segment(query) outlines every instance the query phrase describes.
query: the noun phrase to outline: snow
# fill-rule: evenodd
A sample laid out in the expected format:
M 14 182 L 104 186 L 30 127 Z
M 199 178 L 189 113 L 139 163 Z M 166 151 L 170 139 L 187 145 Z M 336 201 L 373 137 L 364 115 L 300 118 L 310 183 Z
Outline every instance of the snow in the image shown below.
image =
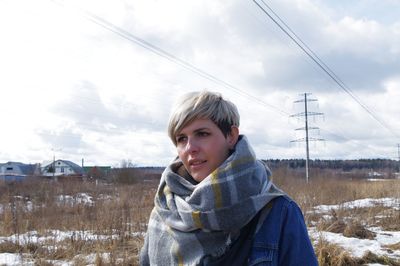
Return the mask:
M 322 237 L 326 241 L 336 244 L 342 247 L 355 257 L 362 257 L 368 251 L 380 256 L 384 255 L 400 261 L 400 250 L 390 250 L 384 246 L 400 243 L 400 232 L 396 231 L 385 231 L 378 227 L 365 227 L 376 234 L 375 239 L 362 239 L 342 236 L 342 234 L 322 231 L 318 231 L 315 227 L 310 227 L 309 230 L 310 237 L 317 241 Z M 85 240 L 102 240 L 117 237 L 116 235 L 99 235 L 89 231 L 71 231 L 49 230 L 41 234 L 35 231 L 31 231 L 24 234 L 7 236 L 0 236 L 0 244 L 4 242 L 10 242 L 23 244 L 34 243 L 45 245 L 50 242 L 61 242 L 66 239 L 77 238 Z M 329 215 L 330 210 L 340 209 L 367 208 L 379 205 L 398 210 L 400 209 L 400 199 L 386 197 L 377 199 L 367 198 L 343 203 L 336 205 L 319 205 L 314 208 L 314 212 L 319 214 L 327 220 L 331 218 Z M 26 266 L 35 265 L 29 254 L 22 254 L 0 253 L 0 265 L 22 265 Z M 67 195 L 59 196 L 57 201 L 61 204 L 94 204 L 92 197 L 85 193 L 81 193 L 73 196 Z M 80 259 L 84 259 L 89 265 L 95 265 L 96 254 L 90 254 L 88 255 L 77 255 Z M 68 266 L 73 265 L 73 261 L 49 260 L 52 265 L 63 266 Z M 27 203 L 27 210 L 32 209 L 32 204 L 29 200 Z M 140 235 L 144 236 L 144 232 L 134 232 L 134 236 Z M 106 261 L 110 254 L 100 254 Z M 377 266 L 382 264 L 369 264 L 368 265 L 373 266 Z M 4 206 L 0 205 L 0 214 Z
M 9 253 L 0 253 L 0 265 L 15 266 L 28 266 L 32 265 L 33 266 L 35 264 L 32 262 L 27 262 L 22 260 L 21 255 L 17 254 Z
M 400 232 L 383 231 L 378 228 L 366 228 L 376 233 L 378 235 L 372 240 L 366 239 L 362 239 L 350 237 L 346 237 L 341 234 L 321 231 L 316 231 L 313 227 L 309 232 L 311 237 L 317 240 L 321 237 L 327 241 L 331 243 L 337 244 L 342 247 L 349 252 L 355 257 L 361 257 L 368 251 L 381 256 L 385 255 L 391 258 L 400 259 L 400 250 L 396 250 L 390 251 L 384 247 L 384 245 L 393 244 L 400 242 Z
M 18 243 L 22 245 L 32 243 L 41 244 L 43 247 L 47 243 L 61 242 L 66 239 L 77 238 L 85 240 L 106 240 L 112 238 L 117 240 L 118 235 L 105 236 L 107 235 L 98 235 L 88 231 L 70 231 L 48 230 L 44 235 L 40 235 L 35 231 L 31 231 L 24 234 L 17 235 L 13 235 L 6 237 L 0 237 L 0 244 L 4 242 L 9 242 Z M 30 258 L 30 254 L 21 254 L 0 253 L 0 265 L 15 266 L 13 265 L 34 266 L 34 261 Z M 98 254 L 93 253 L 88 255 L 77 255 L 76 257 L 84 260 L 91 265 L 95 265 L 96 257 Z M 51 260 L 46 261 L 57 266 L 70 266 L 74 265 L 73 261 Z M 109 254 L 104 253 L 99 255 L 106 261 L 110 258 Z M 145 235 L 141 232 L 133 232 L 131 236 Z
M 26 204 L 26 210 L 30 212 L 33 210 L 33 203 L 30 201 L 29 200 Z
M 400 200 L 395 198 L 381 198 L 379 199 L 367 198 L 365 199 L 361 199 L 353 201 L 347 202 L 337 205 L 321 205 L 314 207 L 314 210 L 319 213 L 328 212 L 331 210 L 343 209 L 364 208 L 373 207 L 379 205 L 380 205 L 393 208 L 397 210 L 400 210 Z
M 309 231 L 310 236 L 317 241 L 321 237 L 327 241 L 339 245 L 349 252 L 355 257 L 361 257 L 368 251 L 380 256 L 386 256 L 395 259 L 400 260 L 400 250 L 390 250 L 384 246 L 388 245 L 400 243 L 400 232 L 394 231 L 385 231 L 378 227 L 367 227 L 365 228 L 377 234 L 373 240 L 367 239 L 362 239 L 350 237 L 346 237 L 339 233 L 335 233 L 322 231 L 318 231 L 312 227 Z M 348 202 L 337 205 L 321 205 L 314 207 L 315 213 L 319 213 L 324 217 L 328 217 L 326 213 L 329 213 L 330 210 L 343 209 L 366 208 L 373 207 L 378 205 L 398 210 L 400 210 L 400 200 L 395 198 L 383 198 L 377 199 L 367 198 Z M 371 265 L 381 265 L 379 264 L 368 264 Z
M 98 235 L 88 231 L 66 231 L 52 230 L 48 230 L 44 236 L 40 236 L 36 231 L 31 231 L 24 234 L 16 235 L 12 235 L 8 237 L 0 237 L 0 243 L 5 242 L 9 242 L 18 243 L 22 245 L 30 243 L 34 243 L 41 244 L 46 242 L 50 240 L 60 242 L 64 240 L 73 238 L 77 238 L 85 240 L 106 240 L 112 238 L 117 238 L 117 236 Z M 133 233 L 135 235 L 139 233 Z
M 86 193 L 80 193 L 74 196 L 66 195 L 62 195 L 58 196 L 58 201 L 57 201 L 59 205 L 66 204 L 73 206 L 74 204 L 78 204 L 93 205 L 94 203 L 92 197 Z
M 15 266 L 31 266 L 35 265 L 34 261 L 28 258 L 22 258 L 22 256 L 18 254 L 8 253 L 0 253 L 0 265 Z M 99 254 L 97 254 L 93 253 L 85 256 L 79 255 L 75 256 L 75 258 L 83 258 L 88 264 L 86 265 L 96 265 L 96 258 Z M 46 262 L 52 264 L 50 265 L 59 266 L 71 266 L 75 265 L 72 261 L 54 260 L 46 260 Z M 103 260 L 107 261 L 108 260 L 110 256 L 108 253 L 100 254 L 100 256 L 101 256 Z

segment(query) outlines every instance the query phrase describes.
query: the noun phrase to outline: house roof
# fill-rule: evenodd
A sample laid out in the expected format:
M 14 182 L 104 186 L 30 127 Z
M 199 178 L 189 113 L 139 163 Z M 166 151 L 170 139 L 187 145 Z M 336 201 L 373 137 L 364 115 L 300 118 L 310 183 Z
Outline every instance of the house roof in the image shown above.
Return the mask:
M 75 172 L 79 174 L 84 174 L 84 171 L 82 167 L 77 164 L 74 163 L 70 161 L 64 160 L 58 160 L 61 161 L 70 166 L 74 171 Z
M 30 175 L 34 174 L 35 170 L 37 166 L 34 164 L 26 164 L 19 162 L 15 162 L 9 161 L 9 162 L 1 164 L 0 165 L 0 166 L 5 167 L 11 167 L 16 168 L 12 170 L 14 171 L 12 172 L 17 173 L 25 175 Z M 18 171 L 17 169 L 18 167 Z
M 82 167 L 77 164 L 72 162 L 73 161 L 64 160 L 58 159 L 60 160 L 56 160 L 55 163 L 60 162 L 62 162 L 72 168 L 75 173 L 80 174 L 84 174 L 84 171 Z M 52 162 L 51 162 L 44 166 L 44 168 L 50 167 L 53 163 L 54 162 Z

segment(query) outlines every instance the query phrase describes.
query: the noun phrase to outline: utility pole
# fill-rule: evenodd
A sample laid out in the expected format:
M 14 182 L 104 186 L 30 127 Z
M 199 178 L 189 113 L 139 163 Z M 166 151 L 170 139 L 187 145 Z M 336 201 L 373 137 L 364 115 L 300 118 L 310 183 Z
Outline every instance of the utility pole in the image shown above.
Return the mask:
M 398 169 L 399 174 L 400 172 L 400 144 L 397 144 L 398 152 L 398 162 L 399 160 Z
M 58 181 L 55 179 L 55 173 L 56 169 L 55 162 L 55 153 L 56 151 L 60 151 L 62 150 L 61 148 L 57 149 L 53 148 L 51 149 L 53 152 L 53 180 L 54 180 Z
M 54 181 L 55 173 L 55 153 L 53 153 L 53 179 Z
M 323 113 L 315 112 L 309 112 L 308 109 L 308 102 L 315 102 L 318 100 L 316 99 L 308 98 L 308 96 L 312 94 L 310 93 L 304 93 L 304 94 L 299 95 L 304 97 L 304 98 L 300 100 L 294 101 L 294 103 L 303 103 L 304 101 L 304 112 L 302 112 L 295 114 L 294 114 L 289 117 L 304 117 L 305 119 L 305 126 L 301 128 L 297 128 L 296 130 L 305 130 L 306 134 L 305 138 L 301 138 L 296 140 L 292 140 L 291 142 L 306 142 L 306 181 L 308 184 L 309 180 L 309 141 L 323 141 L 324 139 L 309 137 L 309 130 L 317 130 L 320 128 L 316 127 L 309 127 L 308 117 L 311 116 L 315 117 L 316 116 L 323 115 Z

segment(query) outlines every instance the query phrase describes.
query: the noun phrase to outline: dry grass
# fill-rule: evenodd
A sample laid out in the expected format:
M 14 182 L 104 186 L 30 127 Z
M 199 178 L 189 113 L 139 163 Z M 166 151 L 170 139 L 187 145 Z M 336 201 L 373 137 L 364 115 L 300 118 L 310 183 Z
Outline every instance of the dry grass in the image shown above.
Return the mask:
M 386 245 L 383 247 L 393 250 L 400 250 L 400 242 L 398 242 L 398 243 L 390 245 Z
M 152 207 L 156 184 L 142 184 L 128 185 L 85 182 L 80 180 L 62 180 L 58 182 L 38 179 L 20 183 L 3 184 L 0 188 L 0 203 L 3 209 L 0 215 L 0 236 L 15 236 L 20 241 L 12 242 L 8 241 L 0 242 L 0 252 L 30 254 L 29 258 L 39 265 L 45 265 L 53 260 L 59 260 L 74 261 L 74 265 L 86 265 L 85 255 L 98 254 L 107 254 L 96 257 L 96 265 L 136 265 L 138 260 L 137 254 L 143 243 L 143 237 L 137 233 L 146 231 L 146 224 Z M 60 232 L 74 232 L 60 240 Z M 46 239 L 37 245 L 37 238 Z M 37 232 L 31 236 L 24 234 L 28 232 Z M 90 196 L 89 201 L 86 196 Z
M 315 246 L 315 250 L 317 257 L 319 265 L 332 266 L 349 266 L 358 265 L 356 259 L 352 258 L 349 253 L 339 246 L 328 242 L 321 237 Z
M 303 211 L 307 222 L 318 221 L 320 217 L 314 215 L 312 211 L 314 206 L 321 205 L 334 205 L 359 199 L 372 198 L 383 198 L 390 197 L 398 199 L 398 203 L 400 208 L 400 180 L 390 180 L 379 182 L 370 182 L 359 179 L 342 179 L 335 178 L 335 175 L 328 171 L 326 173 L 322 172 L 318 172 L 319 175 L 314 175 L 311 171 L 309 184 L 304 183 L 304 174 L 294 173 L 287 169 L 277 169 L 274 173 L 274 182 L 286 192 L 297 202 Z M 386 230 L 400 230 L 400 212 L 383 206 L 377 206 L 373 208 L 356 208 L 351 210 L 343 209 L 337 210 L 337 215 L 341 217 L 352 217 L 369 225 L 379 226 Z
M 321 237 L 320 238 L 315 246 L 315 250 L 317 257 L 319 265 L 330 266 L 350 266 L 365 265 L 371 263 L 378 263 L 384 265 L 396 266 L 400 266 L 400 262 L 390 258 L 386 256 L 379 256 L 370 252 L 366 252 L 361 258 L 354 258 L 346 251 L 341 247 L 335 244 L 329 243 Z
M 373 239 L 377 236 L 375 233 L 367 229 L 365 225 L 361 224 L 359 220 L 349 220 L 345 221 L 338 218 L 335 211 L 331 211 L 332 215 L 331 215 L 330 219 L 320 219 L 317 225 L 318 230 L 323 231 L 342 234 L 343 236 L 356 238 L 363 239 Z
M 379 256 L 371 252 L 367 252 L 361 259 L 358 259 L 358 265 L 364 265 L 368 263 L 378 263 L 383 265 L 396 266 L 400 266 L 400 262 L 393 259 L 389 258 L 386 256 Z
M 86 265 L 90 263 L 97 265 L 137 265 L 139 251 L 143 243 L 143 238 L 140 232 L 145 232 L 149 215 L 153 205 L 153 199 L 158 183 L 96 183 L 73 179 L 66 179 L 55 182 L 44 179 L 35 179 L 29 181 L 14 183 L 0 183 L 0 236 L 25 236 L 20 242 L 0 241 L 0 253 L 18 253 L 31 260 L 37 265 L 52 265 L 54 260 L 70 261 L 75 265 Z M 311 173 L 310 184 L 305 184 L 303 174 L 289 169 L 277 169 L 274 173 L 274 182 L 290 195 L 301 207 L 308 223 L 316 225 L 319 229 L 346 234 L 350 236 L 364 238 L 374 238 L 373 233 L 367 230 L 366 226 L 380 226 L 385 229 L 400 230 L 400 212 L 381 206 L 365 209 L 361 208 L 352 210 L 340 209 L 330 214 L 329 220 L 311 212 L 314 206 L 322 204 L 337 204 L 363 198 L 374 198 L 391 197 L 400 199 L 400 181 L 368 182 L 360 180 L 338 179 L 330 172 Z M 369 261 L 389 259 L 368 254 L 361 259 L 354 259 L 344 250 L 323 240 L 318 240 L 315 247 L 320 265 L 360 265 Z M 75 232 L 60 240 L 56 232 L 71 232 Z M 39 245 L 36 241 L 36 237 L 46 238 Z M 26 236 L 26 232 L 36 232 L 36 236 Z M 393 250 L 400 248 L 396 245 L 386 247 Z M 85 195 L 90 196 L 90 201 L 85 201 Z M 399 265 L 394 261 L 388 261 L 394 265 Z
M 388 180 L 380 182 L 370 182 L 359 179 L 338 179 L 330 172 L 311 173 L 311 178 L 309 184 L 305 184 L 303 174 L 293 173 L 287 169 L 278 169 L 274 175 L 274 182 L 290 195 L 300 206 L 303 211 L 306 221 L 309 225 L 313 224 L 318 230 L 339 233 L 345 236 L 363 239 L 374 239 L 376 234 L 367 229 L 367 227 L 377 226 L 388 231 L 400 231 L 400 212 L 392 208 L 379 205 L 368 208 L 355 208 L 351 209 L 341 208 L 335 210 L 331 210 L 327 218 L 313 211 L 313 207 L 319 205 L 339 205 L 345 202 L 368 198 L 394 198 L 398 200 L 398 205 L 400 208 L 400 180 Z M 318 259 L 320 265 L 364 265 L 368 263 L 380 263 L 384 265 L 400 265 L 400 261 L 383 256 L 378 256 L 372 253 L 367 253 L 361 258 L 354 258 L 347 252 L 337 245 L 328 242 L 323 239 L 319 238 L 314 246 Z M 399 244 L 391 246 L 386 246 L 385 248 L 392 251 L 399 248 Z

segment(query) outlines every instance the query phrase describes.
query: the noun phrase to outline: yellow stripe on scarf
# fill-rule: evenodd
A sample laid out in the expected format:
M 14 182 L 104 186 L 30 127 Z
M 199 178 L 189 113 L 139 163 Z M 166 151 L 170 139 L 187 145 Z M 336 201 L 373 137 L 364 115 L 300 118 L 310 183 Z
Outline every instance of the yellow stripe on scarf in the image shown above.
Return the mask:
M 233 172 L 238 168 L 239 168 L 244 164 L 246 164 L 250 162 L 254 162 L 255 160 L 254 158 L 249 156 L 250 157 L 244 157 L 240 159 L 236 160 L 235 160 L 231 162 L 223 169 L 221 169 L 219 173 L 223 173 L 227 171 L 233 171 Z
M 184 265 L 183 262 L 183 258 L 179 251 L 179 249 L 178 245 L 175 245 L 175 255 L 177 256 L 178 266 L 182 266 Z
M 197 228 L 203 228 L 200 217 L 200 212 L 198 211 L 193 211 L 192 214 L 192 218 Z
M 165 186 L 161 189 L 159 189 L 158 193 L 158 197 L 162 198 L 161 197 L 163 196 L 168 197 L 166 196 L 171 195 L 171 191 L 169 187 L 167 185 L 163 185 Z
M 163 190 L 163 192 L 166 197 L 171 196 L 171 191 L 169 187 L 167 186 L 165 186 Z
M 249 156 L 250 157 L 245 157 L 238 160 L 233 161 L 229 164 L 227 166 L 225 169 L 217 169 L 211 173 L 211 185 L 213 189 L 215 201 L 215 207 L 218 208 L 222 208 L 223 206 L 222 197 L 222 193 L 220 185 L 218 178 L 218 175 L 227 171 L 235 171 L 235 169 L 240 168 L 244 164 L 255 161 L 253 157 Z
M 174 241 L 171 248 L 172 253 L 176 258 L 178 265 L 179 266 L 183 266 L 183 258 L 179 250 L 179 245 L 178 243 Z M 167 227 L 167 230 L 172 237 L 174 234 L 170 227 Z
M 215 203 L 215 207 L 218 209 L 223 207 L 222 200 L 222 194 L 220 185 L 218 181 L 218 169 L 215 170 L 215 171 L 211 173 L 211 184 L 214 194 Z
M 171 200 L 173 199 L 171 190 L 170 189 L 168 186 L 165 186 L 163 190 L 163 193 L 166 199 L 166 203 L 169 208 L 171 208 Z

